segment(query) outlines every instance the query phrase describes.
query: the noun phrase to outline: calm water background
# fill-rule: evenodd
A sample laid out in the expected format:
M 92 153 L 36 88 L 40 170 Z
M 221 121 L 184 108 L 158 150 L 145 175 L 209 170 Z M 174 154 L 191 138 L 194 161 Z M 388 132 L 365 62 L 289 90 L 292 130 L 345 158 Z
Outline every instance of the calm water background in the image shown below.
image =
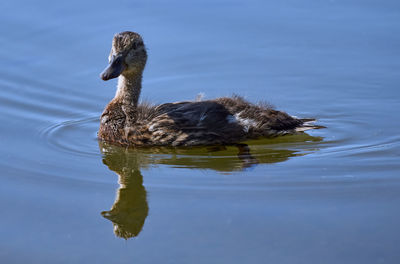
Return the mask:
M 399 132 L 400 114 L 400 3 L 394 0 L 302 1 L 85 1 L 1 1 L 0 30 L 0 134 L 0 231 L 0 263 L 399 263 L 400 259 L 400 136 Z M 252 101 L 266 100 L 279 108 L 299 117 L 315 117 L 326 129 L 311 132 L 307 135 L 252 142 L 250 148 L 261 164 L 248 167 L 239 159 L 234 147 L 223 150 L 199 149 L 158 149 L 126 150 L 98 145 L 96 138 L 99 114 L 114 94 L 116 81 L 102 82 L 97 76 L 106 65 L 113 34 L 125 30 L 137 31 L 142 34 L 149 51 L 149 61 L 145 71 L 142 98 L 157 103 L 192 99 L 201 91 L 209 98 L 237 93 Z M 115 204 L 114 225 L 108 211 Z M 127 237 L 137 236 L 126 241 L 117 235 L 122 233 Z

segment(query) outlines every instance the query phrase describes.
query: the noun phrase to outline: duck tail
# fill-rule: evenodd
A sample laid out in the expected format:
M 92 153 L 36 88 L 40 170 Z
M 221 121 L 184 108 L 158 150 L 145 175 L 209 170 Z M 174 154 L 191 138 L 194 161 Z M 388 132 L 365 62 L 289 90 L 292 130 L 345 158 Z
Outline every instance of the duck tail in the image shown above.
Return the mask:
M 296 128 L 296 132 L 302 132 L 313 129 L 319 129 L 326 128 L 325 126 L 317 125 L 313 124 L 316 122 L 316 119 L 309 118 L 305 118 L 303 119 L 299 119 L 302 121 L 302 125 Z

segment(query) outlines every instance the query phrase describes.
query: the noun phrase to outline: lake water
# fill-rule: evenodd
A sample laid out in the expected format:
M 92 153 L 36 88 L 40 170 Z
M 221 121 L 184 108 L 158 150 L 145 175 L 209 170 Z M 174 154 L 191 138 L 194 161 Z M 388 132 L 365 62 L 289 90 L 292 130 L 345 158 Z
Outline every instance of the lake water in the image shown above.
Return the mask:
M 379 263 L 399 263 L 400 259 L 400 73 L 400 2 L 395 0 L 249 1 L 43 1 L 1 1 L 0 6 L 0 111 L 1 115 L 0 160 L 0 263 Z M 149 60 L 145 71 L 142 98 L 157 103 L 194 99 L 198 93 L 204 93 L 206 99 L 238 93 L 251 101 L 266 100 L 280 109 L 300 117 L 314 117 L 326 128 L 299 135 L 249 142 L 252 154 L 260 162 L 253 164 L 239 158 L 234 147 L 178 149 L 168 148 L 125 149 L 99 144 L 96 139 L 100 113 L 115 94 L 116 81 L 102 82 L 98 76 L 106 65 L 113 34 L 125 30 L 138 31 L 148 47 Z

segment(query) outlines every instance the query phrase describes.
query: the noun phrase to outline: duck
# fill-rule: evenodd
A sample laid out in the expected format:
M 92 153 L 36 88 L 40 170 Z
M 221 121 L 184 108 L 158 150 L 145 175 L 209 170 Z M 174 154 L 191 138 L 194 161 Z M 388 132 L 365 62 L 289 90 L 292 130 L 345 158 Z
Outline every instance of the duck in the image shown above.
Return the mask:
M 314 125 L 315 119 L 306 118 L 302 119 L 290 115 L 282 111 L 275 110 L 272 106 L 264 103 L 252 103 L 237 95 L 206 100 L 181 101 L 156 105 L 146 102 L 139 102 L 142 85 L 142 78 L 147 59 L 147 51 L 142 38 L 137 32 L 125 31 L 114 35 L 112 42 L 112 46 L 109 56 L 109 64 L 100 75 L 101 79 L 105 81 L 118 78 L 117 90 L 114 97 L 105 108 L 100 118 L 100 125 L 98 133 L 99 140 L 122 146 L 178 146 L 235 145 L 252 139 L 267 138 L 290 134 L 302 133 L 307 130 L 321 128 L 322 126 Z

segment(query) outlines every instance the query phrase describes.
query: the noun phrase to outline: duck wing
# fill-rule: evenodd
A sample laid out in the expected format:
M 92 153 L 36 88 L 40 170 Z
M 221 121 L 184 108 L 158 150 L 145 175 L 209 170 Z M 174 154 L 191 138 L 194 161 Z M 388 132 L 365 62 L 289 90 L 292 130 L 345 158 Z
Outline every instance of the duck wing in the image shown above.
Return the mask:
M 150 122 L 148 128 L 153 134 L 156 140 L 166 139 L 173 140 L 172 145 L 192 145 L 215 144 L 226 144 L 240 140 L 246 135 L 240 125 L 231 121 L 232 115 L 224 106 L 214 101 L 202 101 L 200 102 L 187 102 L 169 103 L 161 105 L 156 108 L 157 114 Z

